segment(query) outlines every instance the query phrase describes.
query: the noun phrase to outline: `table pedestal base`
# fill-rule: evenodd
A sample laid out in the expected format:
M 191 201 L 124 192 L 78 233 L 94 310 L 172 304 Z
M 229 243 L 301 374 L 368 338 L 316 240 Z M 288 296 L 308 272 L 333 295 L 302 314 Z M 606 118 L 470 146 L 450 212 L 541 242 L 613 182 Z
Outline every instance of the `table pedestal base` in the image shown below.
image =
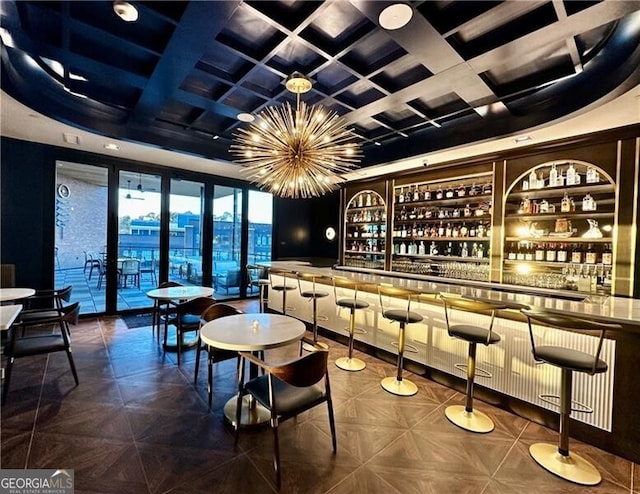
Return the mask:
M 197 339 L 195 339 L 188 341 L 184 341 L 181 345 L 182 352 L 183 351 L 193 348 L 197 345 Z M 177 343 L 170 343 L 168 342 L 167 344 L 163 344 L 163 346 L 164 350 L 169 351 L 176 352 L 178 351 L 178 347 Z
M 251 427 L 261 425 L 270 421 L 270 411 L 258 403 L 251 397 L 247 395 L 243 397 L 242 404 L 242 410 L 240 420 L 240 427 Z M 234 428 L 236 423 L 237 397 L 234 397 L 228 400 L 224 407 L 224 412 L 225 418 Z

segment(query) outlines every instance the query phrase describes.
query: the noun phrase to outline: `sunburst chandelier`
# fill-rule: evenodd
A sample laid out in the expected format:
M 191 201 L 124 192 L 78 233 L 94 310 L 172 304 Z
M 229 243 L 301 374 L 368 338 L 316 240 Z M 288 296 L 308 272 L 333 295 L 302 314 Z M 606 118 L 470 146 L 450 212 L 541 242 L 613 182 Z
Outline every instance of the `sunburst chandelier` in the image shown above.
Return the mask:
M 344 181 L 339 174 L 345 173 L 356 167 L 362 156 L 359 145 L 353 141 L 354 135 L 345 122 L 336 112 L 328 110 L 319 105 L 309 106 L 300 101 L 300 95 L 309 91 L 312 86 L 310 79 L 299 73 L 294 73 L 286 79 L 286 88 L 296 95 L 296 109 L 286 101 L 281 107 L 268 107 L 259 113 L 255 121 L 246 128 L 239 128 L 235 134 L 230 150 L 237 162 L 243 165 L 242 174 L 262 189 L 280 197 L 301 198 L 319 196 L 336 189 Z

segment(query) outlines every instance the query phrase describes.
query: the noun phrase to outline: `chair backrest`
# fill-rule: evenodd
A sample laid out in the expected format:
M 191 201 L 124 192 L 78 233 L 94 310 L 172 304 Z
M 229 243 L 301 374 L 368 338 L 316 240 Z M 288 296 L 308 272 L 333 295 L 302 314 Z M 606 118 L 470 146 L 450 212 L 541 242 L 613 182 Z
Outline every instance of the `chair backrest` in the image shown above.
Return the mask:
M 201 320 L 208 322 L 215 319 L 231 315 L 241 314 L 244 312 L 228 304 L 216 303 L 211 305 L 204 310 L 201 315 Z
M 74 303 L 59 309 L 61 316 L 61 321 L 67 324 L 77 325 L 79 319 L 80 303 L 76 302 Z
M 56 290 L 56 298 L 60 300 L 61 301 L 69 302 L 71 295 L 73 287 L 74 286 L 70 285 L 68 286 L 58 290 Z
M 350 294 L 349 298 L 352 298 L 357 301 L 358 291 L 363 289 L 366 287 L 376 290 L 375 289 L 377 285 L 370 282 L 365 282 L 351 279 L 346 277 L 338 276 L 334 276 L 332 279 L 333 288 L 334 292 L 334 297 L 336 301 L 340 298 L 339 295 L 339 289 L 349 290 L 353 290 L 353 295 Z
M 138 274 L 140 267 L 140 261 L 137 259 L 127 259 L 122 262 L 122 275 Z
M 269 268 L 269 278 L 272 288 L 274 285 L 273 275 L 283 276 L 283 285 L 287 287 L 287 278 L 295 277 L 295 272 L 289 270 L 278 268 Z
M 411 302 L 419 299 L 421 293 L 414 290 L 381 283 L 378 286 L 378 291 L 380 303 L 380 307 L 383 315 L 385 312 L 383 297 L 385 296 L 400 300 L 406 303 L 407 316 L 410 311 Z
M 254 281 L 261 279 L 265 279 L 266 277 L 265 273 L 266 269 L 260 266 L 248 264 L 246 268 L 247 270 L 249 282 Z
M 532 325 L 532 321 L 560 330 L 567 330 L 595 335 L 598 339 L 598 344 L 593 356 L 593 362 L 592 373 L 595 374 L 602 347 L 604 336 L 607 331 L 618 331 L 622 329 L 622 325 L 610 323 L 601 323 L 596 321 L 583 319 L 567 315 L 558 314 L 539 309 L 522 309 L 521 313 L 527 317 L 533 354 L 535 359 L 539 360 L 536 350 L 535 338 Z
M 295 273 L 297 280 L 300 293 L 304 292 L 302 291 L 301 281 L 306 281 L 312 283 L 312 291 L 315 292 L 316 290 L 316 281 L 322 280 L 328 283 L 328 284 L 332 283 L 331 278 L 325 275 L 320 275 L 320 274 L 304 272 L 300 271 Z
M 450 327 L 449 310 L 452 309 L 475 313 L 490 313 L 491 317 L 488 329 L 489 333 L 487 338 L 490 339 L 495 317 L 496 311 L 510 308 L 508 304 L 483 298 L 484 299 L 463 298 L 451 296 L 439 295 L 444 304 L 445 318 L 447 329 Z
M 0 264 L 0 287 L 8 288 L 15 287 L 15 264 Z
M 290 361 L 277 366 L 268 367 L 268 370 L 272 375 L 289 384 L 296 387 L 308 387 L 317 383 L 325 377 L 327 372 L 328 350 L 318 349 L 317 350 Z
M 158 288 L 166 288 L 182 286 L 180 283 L 172 281 L 167 281 L 159 284 Z
M 177 310 L 178 314 L 183 315 L 187 314 L 200 316 L 206 309 L 216 303 L 215 299 L 208 297 L 197 297 L 199 298 L 192 299 L 177 305 Z

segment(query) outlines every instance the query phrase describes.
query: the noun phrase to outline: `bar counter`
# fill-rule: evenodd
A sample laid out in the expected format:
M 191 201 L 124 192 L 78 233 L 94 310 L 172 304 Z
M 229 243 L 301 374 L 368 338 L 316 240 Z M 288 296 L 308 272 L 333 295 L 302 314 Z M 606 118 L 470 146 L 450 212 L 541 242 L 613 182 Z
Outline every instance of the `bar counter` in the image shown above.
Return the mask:
M 406 333 L 405 369 L 464 392 L 465 376 L 455 365 L 466 360 L 467 344 L 448 336 L 444 319 L 444 311 L 438 293 L 506 301 L 601 322 L 621 324 L 622 331 L 607 332 L 600 357 L 610 365 L 607 372 L 594 376 L 575 373 L 573 400 L 593 406 L 594 414 L 572 413 L 572 437 L 640 463 L 640 421 L 636 420 L 635 397 L 640 396 L 640 381 L 636 375 L 640 353 L 640 299 L 560 293 L 558 298 L 555 291 L 534 288 L 525 294 L 522 286 L 511 292 L 510 286 L 460 280 L 434 280 L 416 275 L 337 267 L 316 267 L 300 262 L 275 261 L 260 265 L 295 272 L 312 273 L 327 276 L 321 283 L 331 285 L 330 277 L 341 276 L 372 284 L 357 296 L 371 305 L 367 309 L 356 312 L 356 349 L 395 363 L 397 351 L 398 326 L 382 317 L 379 310 L 380 302 L 375 285 L 383 283 L 415 290 L 426 294 L 418 304 L 411 303 L 411 310 L 420 313 L 424 318 L 421 323 L 408 325 Z M 516 309 L 499 312 L 493 329 L 503 338 L 499 344 L 478 347 L 478 366 L 489 370 L 494 378 L 476 380 L 476 397 L 480 399 L 557 430 L 558 426 L 558 409 L 541 400 L 539 394 L 559 394 L 559 369 L 537 363 L 532 358 L 528 327 L 523 316 Z M 342 342 L 347 341 L 348 311 L 337 308 L 332 286 L 321 286 L 330 296 L 318 300 L 319 324 L 323 335 Z M 596 339 L 592 336 L 534 326 L 535 338 L 588 352 L 595 348 Z M 312 317 L 311 307 L 296 288 L 287 294 L 288 315 L 311 323 Z M 268 307 L 273 311 L 282 311 L 281 293 L 270 291 Z M 478 314 L 465 314 L 465 321 L 474 324 L 486 324 L 489 316 Z M 300 281 L 302 290 L 311 290 L 311 284 L 306 281 Z M 282 274 L 274 275 L 274 281 L 282 282 Z M 297 280 L 289 278 L 286 283 L 297 285 Z M 337 297 L 349 297 L 343 290 Z

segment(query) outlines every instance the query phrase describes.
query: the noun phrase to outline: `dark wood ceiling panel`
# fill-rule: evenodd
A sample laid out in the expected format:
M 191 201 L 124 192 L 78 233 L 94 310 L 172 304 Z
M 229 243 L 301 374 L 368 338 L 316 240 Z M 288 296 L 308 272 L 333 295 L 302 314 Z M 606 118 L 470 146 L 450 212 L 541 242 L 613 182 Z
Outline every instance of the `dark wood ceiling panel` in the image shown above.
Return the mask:
M 393 0 L 329 0 L 134 2 L 140 13 L 137 23 L 125 23 L 114 14 L 111 1 L 48 2 L 4 0 L 0 14 L 2 26 L 2 90 L 35 110 L 98 133 L 228 161 L 228 146 L 240 124 L 237 114 L 297 101 L 284 87 L 284 78 L 297 69 L 312 79 L 313 89 L 300 97 L 307 105 L 323 105 L 343 116 L 363 146 L 365 166 L 474 140 L 515 133 L 575 113 L 597 101 L 611 99 L 640 81 L 640 2 L 624 0 L 589 2 L 562 0 L 495 1 L 423 0 L 408 2 L 414 14 L 406 26 L 389 32 L 379 26 L 379 15 Z M 43 56 L 60 64 L 56 70 L 42 62 Z M 69 78 L 69 72 L 86 77 L 86 81 Z

